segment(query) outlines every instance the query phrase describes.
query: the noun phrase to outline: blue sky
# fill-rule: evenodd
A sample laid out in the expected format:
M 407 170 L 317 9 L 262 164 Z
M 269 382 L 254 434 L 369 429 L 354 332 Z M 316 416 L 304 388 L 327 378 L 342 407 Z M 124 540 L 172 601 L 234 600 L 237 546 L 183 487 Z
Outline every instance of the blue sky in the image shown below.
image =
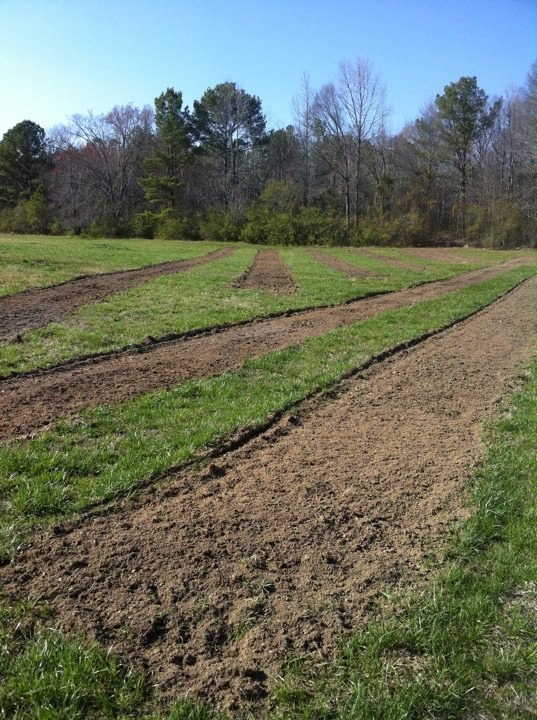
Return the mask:
M 73 113 L 105 113 L 117 104 L 153 105 L 154 98 L 170 86 L 182 91 L 186 103 L 191 105 L 207 88 L 229 79 L 261 98 L 270 128 L 283 126 L 293 121 L 292 102 L 299 89 L 305 72 L 314 88 L 335 79 L 340 61 L 366 58 L 385 82 L 391 114 L 389 124 L 393 132 L 420 115 L 420 110 L 449 84 L 463 75 L 477 76 L 478 84 L 490 95 L 503 95 L 508 88 L 522 86 L 532 63 L 537 60 L 537 0 L 96 0 L 0 0 L 0 135 L 21 120 L 31 119 L 47 129 L 66 122 Z

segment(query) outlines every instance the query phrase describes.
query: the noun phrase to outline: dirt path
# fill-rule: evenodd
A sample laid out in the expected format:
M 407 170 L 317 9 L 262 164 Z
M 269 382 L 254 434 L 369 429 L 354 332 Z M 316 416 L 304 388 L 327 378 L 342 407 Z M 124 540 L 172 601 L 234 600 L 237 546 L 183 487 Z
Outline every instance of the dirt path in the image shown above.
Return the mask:
M 110 294 L 129 289 L 158 276 L 181 272 L 200 265 L 226 257 L 235 252 L 234 248 L 226 247 L 197 258 L 169 262 L 131 270 L 80 277 L 58 285 L 26 291 L 0 298 L 0 340 L 14 340 L 18 334 L 58 321 L 81 306 L 98 301 Z
M 330 267 L 345 273 L 353 277 L 365 278 L 374 276 L 376 274 L 361 268 L 351 263 L 348 263 L 337 258 L 321 250 L 311 250 L 310 253 L 313 258 L 319 262 L 324 264 Z
M 234 283 L 234 287 L 246 288 L 258 290 L 264 290 L 272 292 L 276 294 L 291 294 L 295 291 L 296 287 L 294 280 L 288 268 L 282 261 L 278 252 L 272 249 L 262 249 L 257 252 L 252 266 L 245 274 L 243 278 Z
M 74 417 L 82 408 L 119 402 L 155 389 L 171 387 L 187 379 L 214 376 L 240 367 L 246 359 L 294 345 L 338 327 L 355 323 L 379 313 L 436 297 L 480 281 L 521 264 L 523 260 L 515 259 L 498 268 L 486 268 L 449 280 L 432 283 L 339 306 L 302 312 L 232 327 L 222 331 L 153 345 L 144 352 L 126 352 L 59 368 L 52 371 L 0 381 L 0 441 L 15 436 L 24 436 L 41 430 L 56 419 Z
M 168 699 L 184 695 L 214 698 L 221 708 L 264 697 L 287 656 L 308 653 L 319 660 L 331 654 L 342 634 L 363 623 L 381 590 L 426 578 L 425 557 L 437 552 L 453 524 L 464 515 L 459 497 L 467 475 L 481 452 L 480 436 L 483 419 L 491 415 L 517 378 L 517 366 L 536 350 L 537 279 L 533 279 L 471 319 L 341 384 L 338 398 L 307 406 L 296 421 L 285 417 L 277 426 L 203 471 L 180 473 L 106 513 L 35 535 L 34 545 L 15 564 L 0 571 L 6 590 L 20 597 L 38 597 L 51 603 L 64 629 L 80 631 L 97 639 L 114 654 L 148 671 L 157 693 Z

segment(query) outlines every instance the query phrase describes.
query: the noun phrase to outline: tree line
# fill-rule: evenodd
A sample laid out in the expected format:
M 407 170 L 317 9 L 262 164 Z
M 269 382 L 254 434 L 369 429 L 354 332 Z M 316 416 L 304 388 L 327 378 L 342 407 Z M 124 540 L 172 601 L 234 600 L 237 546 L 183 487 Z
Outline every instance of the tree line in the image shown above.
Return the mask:
M 260 99 L 230 81 L 208 89 L 192 108 L 184 107 L 181 91 L 169 87 L 154 101 L 154 107 L 115 106 L 107 115 L 79 114 L 47 133 L 37 124 L 27 119 L 7 131 L 0 142 L 0 230 L 10 232 L 63 233 L 115 236 L 239 240 L 262 243 L 320 243 L 435 244 L 477 242 L 500 247 L 534 244 L 537 225 L 537 61 L 530 70 L 525 86 L 501 98 L 490 99 L 474 77 L 463 77 L 445 87 L 415 121 L 396 134 L 388 133 L 385 88 L 368 60 L 341 63 L 334 81 L 313 90 L 306 75 L 294 102 L 294 123 L 280 129 L 268 129 Z

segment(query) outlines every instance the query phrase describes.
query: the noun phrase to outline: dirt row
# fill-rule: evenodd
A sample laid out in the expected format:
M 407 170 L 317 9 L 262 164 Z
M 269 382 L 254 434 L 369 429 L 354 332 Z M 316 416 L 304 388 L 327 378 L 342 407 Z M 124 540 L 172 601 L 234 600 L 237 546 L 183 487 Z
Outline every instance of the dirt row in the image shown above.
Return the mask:
M 126 271 L 98 274 L 76 278 L 61 284 L 31 290 L 0 298 L 0 340 L 13 340 L 22 333 L 60 320 L 78 308 L 97 301 L 115 292 L 124 291 L 156 277 L 185 271 L 194 267 L 226 257 L 235 252 L 234 248 L 226 247 L 194 259 L 173 261 Z
M 15 377 L 0 382 L 0 399 L 3 411 L 0 417 L 0 440 L 24 436 L 40 431 L 56 419 L 75 417 L 83 408 L 120 402 L 155 389 L 172 387 L 187 379 L 213 376 L 239 368 L 247 359 L 292 346 L 336 328 L 358 322 L 379 313 L 437 297 L 481 281 L 521 264 L 523 260 L 516 259 L 497 267 L 477 270 L 455 278 L 369 298 L 338 306 L 306 311 L 230 327 L 222 331 L 155 344 L 139 350 L 98 358 L 35 375 Z
M 281 295 L 286 295 L 291 294 L 297 289 L 292 275 L 287 267 L 282 261 L 278 252 L 272 249 L 262 249 L 257 251 L 252 266 L 246 272 L 243 277 L 239 278 L 233 285 L 234 287 L 252 289 L 258 289 L 272 292 Z
M 78 308 L 102 299 L 110 294 L 129 289 L 158 276 L 175 273 L 228 256 L 235 250 L 228 247 L 191 260 L 173 261 L 131 270 L 83 276 L 57 285 L 30 290 L 0 298 L 0 341 L 15 341 L 25 332 L 60 320 Z M 234 286 L 265 290 L 282 294 L 291 294 L 296 288 L 294 279 L 276 251 L 265 249 L 258 251 L 252 266 Z M 324 264 L 356 277 L 369 277 L 371 273 L 336 258 L 320 250 L 312 250 L 313 257 Z M 419 270 L 417 266 L 407 265 L 402 261 L 383 258 L 387 264 Z M 444 253 L 440 258 L 447 261 L 466 262 L 461 258 Z M 439 258 L 439 251 L 430 252 L 415 250 L 424 257 Z M 373 251 L 360 249 L 360 253 L 379 259 Z
M 0 570 L 5 589 L 17 597 L 33 597 L 50 603 L 62 628 L 95 638 L 114 655 L 148 673 L 156 693 L 166 700 L 182 696 L 214 699 L 221 708 L 232 708 L 245 701 L 260 701 L 269 692 L 287 657 L 306 654 L 319 663 L 332 654 L 342 635 L 363 624 L 383 589 L 424 581 L 449 532 L 466 513 L 460 500 L 466 477 L 483 450 L 480 441 L 483 420 L 497 411 L 497 403 L 517 381 L 518 365 L 535 352 L 537 333 L 537 281 L 535 277 L 474 317 L 342 383 L 337 398 L 309 403 L 296 418 L 284 418 L 273 429 L 200 471 L 182 472 L 120 504 L 103 516 L 90 517 L 36 534 L 33 544 L 14 565 Z

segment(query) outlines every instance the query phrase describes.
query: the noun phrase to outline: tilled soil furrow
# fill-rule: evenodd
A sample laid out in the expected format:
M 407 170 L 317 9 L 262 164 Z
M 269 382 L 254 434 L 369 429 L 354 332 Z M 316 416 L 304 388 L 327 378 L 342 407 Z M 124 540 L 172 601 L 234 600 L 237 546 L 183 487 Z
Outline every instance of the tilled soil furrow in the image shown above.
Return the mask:
M 113 293 L 129 289 L 158 276 L 182 272 L 194 267 L 226 257 L 235 251 L 235 248 L 226 247 L 197 258 L 182 260 L 114 273 L 97 274 L 74 279 L 61 284 L 15 294 L 0 299 L 0 340 L 12 340 L 22 333 L 58 321 L 78 308 L 97 301 Z
M 257 252 L 251 268 L 246 272 L 244 276 L 234 283 L 235 287 L 269 291 L 278 294 L 290 294 L 294 292 L 296 288 L 293 278 L 288 268 L 282 261 L 277 251 L 270 249 L 262 249 Z
M 6 590 L 17 597 L 34 597 L 51 603 L 64 629 L 84 632 L 123 659 L 147 671 L 157 693 L 168 699 L 180 696 L 211 698 L 222 708 L 263 698 L 289 656 L 308 654 L 319 661 L 332 654 L 343 634 L 363 623 L 382 590 L 426 580 L 431 570 L 424 560 L 438 554 L 449 531 L 467 513 L 459 501 L 466 477 L 482 452 L 480 438 L 483 420 L 494 413 L 498 403 L 517 380 L 517 369 L 537 348 L 537 279 L 531 280 L 472 318 L 342 383 L 337 398 L 307 405 L 297 418 L 283 418 L 278 425 L 203 471 L 183 471 L 163 484 L 121 502 L 105 516 L 91 517 L 36 534 L 33 545 L 13 565 L 0 571 Z
M 430 299 L 480 281 L 524 262 L 515 259 L 498 268 L 480 270 L 449 280 L 432 283 L 339 306 L 319 309 L 228 328 L 219 332 L 155 345 L 143 353 L 125 353 L 85 364 L 68 366 L 53 373 L 8 379 L 0 382 L 0 399 L 2 410 L 0 418 L 0 439 L 30 434 L 41 430 L 56 419 L 74 417 L 82 408 L 117 403 L 152 390 L 172 387 L 187 379 L 215 376 L 238 368 L 247 359 L 292 346 L 336 328 L 358 322 L 382 312 Z

